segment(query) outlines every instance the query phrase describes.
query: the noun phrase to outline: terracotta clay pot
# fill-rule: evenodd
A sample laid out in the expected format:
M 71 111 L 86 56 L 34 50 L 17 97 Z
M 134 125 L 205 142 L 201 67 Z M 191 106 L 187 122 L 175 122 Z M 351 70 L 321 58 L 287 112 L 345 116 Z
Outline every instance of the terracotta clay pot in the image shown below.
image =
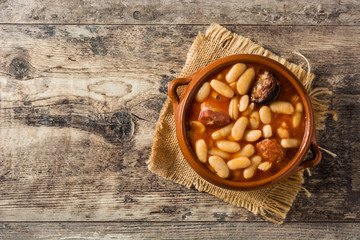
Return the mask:
M 245 54 L 234 55 L 220 59 L 214 62 L 190 76 L 186 78 L 177 78 L 170 82 L 168 92 L 173 104 L 177 136 L 180 147 L 185 158 L 193 169 L 202 177 L 209 182 L 218 186 L 234 190 L 253 190 L 272 185 L 302 169 L 316 166 L 320 161 L 322 156 L 316 141 L 316 134 L 314 125 L 313 112 L 312 106 L 308 95 L 303 86 L 295 76 L 283 65 L 271 59 L 257 55 Z M 269 69 L 276 75 L 281 75 L 291 83 L 296 89 L 303 103 L 306 117 L 305 130 L 304 136 L 300 147 L 293 159 L 282 169 L 273 175 L 264 179 L 243 182 L 220 178 L 205 167 L 197 158 L 191 147 L 187 134 L 187 129 L 186 125 L 187 115 L 192 102 L 198 90 L 202 84 L 210 75 L 219 71 L 224 68 L 239 62 L 257 65 L 261 65 L 265 66 Z M 180 99 L 176 90 L 180 85 L 188 85 Z M 304 161 L 306 155 L 310 149 L 313 154 L 311 159 Z

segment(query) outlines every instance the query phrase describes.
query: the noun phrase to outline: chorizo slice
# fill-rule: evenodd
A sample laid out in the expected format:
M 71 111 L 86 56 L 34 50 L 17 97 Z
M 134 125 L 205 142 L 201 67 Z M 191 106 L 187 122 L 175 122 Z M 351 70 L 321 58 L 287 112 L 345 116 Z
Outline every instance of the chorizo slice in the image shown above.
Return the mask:
M 275 162 L 273 161 L 279 162 L 283 160 L 284 156 L 284 151 L 280 144 L 274 139 L 264 139 L 256 144 L 256 148 L 258 152 L 265 161 L 266 161 Z
M 267 103 L 275 99 L 278 95 L 280 91 L 280 86 L 278 81 L 273 74 L 266 70 L 261 70 L 259 74 L 257 76 L 255 81 L 250 90 L 250 99 L 252 102 L 259 103 Z
M 209 104 L 204 102 L 205 103 L 201 104 L 201 110 L 198 119 L 201 122 L 206 125 L 221 126 L 223 126 L 230 123 L 231 121 L 230 115 L 217 109 L 213 107 Z

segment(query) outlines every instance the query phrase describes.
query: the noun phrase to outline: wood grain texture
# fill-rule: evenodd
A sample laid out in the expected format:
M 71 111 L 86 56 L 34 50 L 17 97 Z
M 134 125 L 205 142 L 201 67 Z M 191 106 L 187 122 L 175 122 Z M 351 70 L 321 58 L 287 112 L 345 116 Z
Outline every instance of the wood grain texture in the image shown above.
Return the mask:
M 338 0 L 310 1 L 304 0 L 290 1 L 274 0 L 268 1 L 256 0 L 250 1 L 242 0 L 208 1 L 204 0 L 198 1 L 146 1 L 136 0 L 116 1 L 112 0 L 102 1 L 91 0 L 91 1 L 72 0 L 58 1 L 54 0 L 38 1 L 28 1 L 20 0 L 12 1 L 2 0 L 0 4 L 0 23 L 23 23 L 70 24 L 184 24 L 203 24 L 207 25 L 212 22 L 216 22 L 220 24 L 287 25 L 359 25 L 360 6 L 358 1 L 354 0 L 336 1 Z
M 0 213 L 1 221 L 88 221 L 264 221 L 245 210 L 227 204 L 212 196 L 189 189 L 156 176 L 147 170 L 145 162 L 150 154 L 156 122 L 162 105 L 167 95 L 167 83 L 178 75 L 184 63 L 187 51 L 198 31 L 204 31 L 207 26 L 159 26 L 139 25 L 97 26 L 1 25 L 0 30 Z M 231 30 L 248 37 L 276 53 L 296 62 L 304 62 L 292 54 L 292 50 L 298 50 L 309 58 L 317 78 L 314 85 L 328 87 L 334 92 L 330 108 L 340 114 L 338 123 L 327 118 L 327 130 L 319 133 L 318 137 L 320 145 L 338 154 L 337 159 L 325 154 L 320 166 L 312 170 L 313 176 L 307 178 L 305 186 L 313 195 L 308 199 L 304 193 L 300 194 L 287 218 L 287 222 L 320 222 L 350 222 L 348 225 L 334 225 L 334 235 L 338 227 L 349 226 L 360 219 L 359 190 L 360 147 L 358 127 L 354 129 L 360 116 L 359 95 L 360 58 L 357 52 L 360 42 L 360 28 L 356 26 L 230 26 Z M 155 230 L 163 227 L 154 225 Z
M 242 222 L 174 222 L 170 223 L 166 222 L 147 222 L 137 223 L 131 222 L 119 223 L 107 222 L 103 223 L 83 222 L 70 223 L 62 222 L 57 223 L 0 223 L 0 238 L 11 240 L 24 239 L 99 239 L 107 240 L 108 239 L 278 239 L 322 239 L 326 240 L 333 239 L 358 239 L 360 232 L 357 224 L 351 223 L 292 223 L 274 227 L 272 223 L 253 223 L 249 224 Z
M 360 48 L 360 4 L 357 0 L 293 1 L 271 0 L 237 1 L 233 0 L 217 1 L 83 1 L 79 0 L 47 1 L 0 0 L 0 239 L 251 239 L 358 239 L 360 235 L 360 149 L 358 121 L 360 117 Z M 231 30 L 247 37 L 293 62 L 305 63 L 291 52 L 298 50 L 310 60 L 312 71 L 316 74 L 315 87 L 330 87 L 334 94 L 330 98 L 330 108 L 338 113 L 339 121 L 335 122 L 329 117 L 326 121 L 327 130 L 318 132 L 318 140 L 321 146 L 338 154 L 335 159 L 325 153 L 321 165 L 311 170 L 313 175 L 306 178 L 305 186 L 313 195 L 309 198 L 302 192 L 298 195 L 284 225 L 277 226 L 240 208 L 229 205 L 214 197 L 176 184 L 150 173 L 144 164 L 150 154 L 156 122 L 162 105 L 166 98 L 168 83 L 179 74 L 186 58 L 186 54 L 198 31 L 204 31 L 211 22 L 223 24 Z

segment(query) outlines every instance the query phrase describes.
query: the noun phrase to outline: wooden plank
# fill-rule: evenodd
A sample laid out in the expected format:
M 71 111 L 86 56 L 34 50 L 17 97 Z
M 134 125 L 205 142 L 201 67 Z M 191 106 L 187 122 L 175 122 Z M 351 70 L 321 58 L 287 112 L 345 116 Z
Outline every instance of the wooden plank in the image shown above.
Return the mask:
M 132 0 L 120 1 L 110 0 L 105 2 L 93 1 L 67 0 L 63 1 L 49 0 L 39 2 L 34 0 L 28 1 L 17 0 L 15 1 L 0 1 L 0 23 L 7 23 L 78 24 L 206 24 L 216 22 L 221 24 L 286 25 L 358 25 L 360 21 L 360 6 L 358 1 L 354 0 L 337 1 L 333 0 L 326 0 L 319 2 L 310 2 L 305 0 L 291 1 L 274 0 L 270 1 L 255 0 L 251 1 L 242 0 L 208 1 L 204 0 L 198 1 L 150 1 Z
M 122 222 L 118 223 L 108 222 L 104 223 L 82 222 L 74 222 L 72 223 L 60 222 L 58 223 L 0 223 L 0 238 L 12 240 L 13 239 L 102 239 L 208 239 L 307 239 L 357 239 L 360 234 L 359 223 L 295 223 L 275 226 L 271 223 L 221 222 L 144 222 L 140 223 L 132 222 Z
M 73 221 L 85 220 L 110 221 L 262 221 L 262 219 L 213 197 L 165 180 L 149 172 L 145 163 L 149 156 L 158 114 L 165 99 L 168 82 L 178 75 L 184 63 L 187 51 L 198 31 L 204 31 L 207 26 L 42 26 L 25 26 L 1 25 L 0 30 L 0 214 L 2 221 L 53 221 L 58 219 Z M 328 129 L 319 133 L 319 144 L 340 155 L 336 159 L 325 154 L 321 166 L 313 170 L 313 176 L 307 179 L 305 186 L 313 194 L 311 198 L 306 198 L 304 193 L 300 194 L 288 217 L 288 221 L 311 221 L 316 222 L 359 221 L 360 216 L 358 174 L 360 163 L 358 134 L 353 128 L 359 118 L 359 72 L 360 60 L 357 52 L 360 41 L 360 27 L 308 26 L 231 26 L 232 30 L 256 41 L 278 54 L 299 62 L 302 60 L 290 54 L 294 50 L 298 50 L 308 57 L 318 78 L 316 86 L 329 86 L 334 92 L 330 108 L 339 112 L 339 122 L 327 121 Z

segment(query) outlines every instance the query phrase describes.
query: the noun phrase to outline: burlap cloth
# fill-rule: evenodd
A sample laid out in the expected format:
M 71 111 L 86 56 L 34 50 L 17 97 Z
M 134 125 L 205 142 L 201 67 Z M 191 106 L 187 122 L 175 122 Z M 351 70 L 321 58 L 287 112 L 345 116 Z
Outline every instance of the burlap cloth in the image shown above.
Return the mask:
M 222 199 L 227 202 L 247 209 L 255 214 L 259 214 L 272 221 L 278 223 L 282 223 L 299 191 L 302 189 L 303 177 L 303 171 L 299 171 L 287 179 L 280 182 L 273 186 L 264 189 L 252 191 L 234 191 L 218 187 L 206 181 L 201 177 L 192 169 L 184 158 L 178 144 L 175 130 L 175 126 L 172 103 L 168 97 L 162 109 L 156 129 L 155 140 L 150 158 L 148 162 L 149 170 L 163 177 L 184 185 L 189 188 L 194 186 L 197 190 L 207 192 Z M 309 93 L 313 104 L 314 110 L 316 129 L 324 129 L 323 122 L 328 105 L 326 100 L 318 99 L 317 95 L 330 92 L 323 88 L 311 89 L 311 84 L 314 77 L 308 66 L 308 71 L 305 71 L 301 66 L 290 63 L 287 60 L 276 55 L 256 44 L 249 39 L 230 32 L 226 29 L 217 24 L 212 24 L 207 30 L 205 34 L 199 33 L 192 45 L 187 55 L 187 59 L 184 67 L 179 77 L 186 77 L 216 60 L 223 57 L 235 54 L 256 54 L 265 56 L 273 59 L 284 65 L 294 73 L 303 84 L 305 88 Z

